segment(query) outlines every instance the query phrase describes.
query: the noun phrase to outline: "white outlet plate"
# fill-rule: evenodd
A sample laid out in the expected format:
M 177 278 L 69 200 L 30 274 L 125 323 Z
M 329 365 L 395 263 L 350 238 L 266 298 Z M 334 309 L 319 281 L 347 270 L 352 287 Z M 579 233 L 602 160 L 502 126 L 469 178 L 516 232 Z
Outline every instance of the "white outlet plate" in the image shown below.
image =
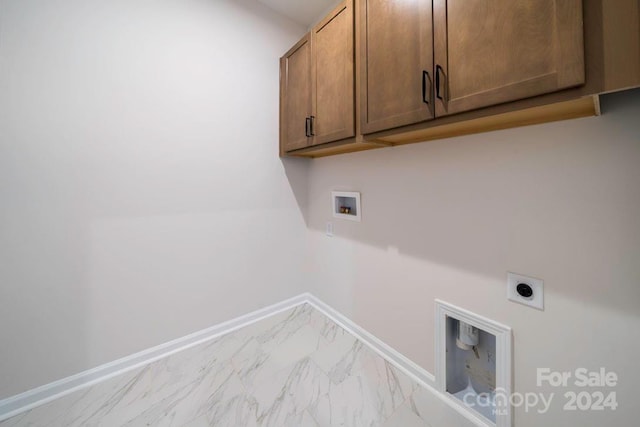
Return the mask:
M 507 296 L 508 300 L 529 306 L 540 310 L 544 310 L 544 281 L 540 279 L 530 277 L 515 273 L 508 272 L 507 277 Z M 516 289 L 519 283 L 525 283 L 531 287 L 533 291 L 533 295 L 530 297 L 524 297 L 519 294 Z
M 325 229 L 326 236 L 331 237 L 335 236 L 334 235 L 334 231 L 333 224 L 332 222 L 326 222 L 326 231 Z

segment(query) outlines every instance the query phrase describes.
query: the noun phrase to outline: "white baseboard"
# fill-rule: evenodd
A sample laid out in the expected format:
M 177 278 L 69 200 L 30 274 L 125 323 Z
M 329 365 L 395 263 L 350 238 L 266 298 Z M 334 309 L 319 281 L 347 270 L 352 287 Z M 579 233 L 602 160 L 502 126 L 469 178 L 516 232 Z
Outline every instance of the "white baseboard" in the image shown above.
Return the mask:
M 306 294 L 309 304 L 360 340 L 375 352 L 398 368 L 413 379 L 432 388 L 435 388 L 435 376 L 406 357 L 342 314 L 316 297 L 310 294 Z
M 415 381 L 431 391 L 449 405 L 454 410 L 460 413 L 479 426 L 487 426 L 472 413 L 454 405 L 437 389 L 434 375 L 430 373 L 361 327 L 339 312 L 309 293 L 305 293 L 200 331 L 77 374 L 42 386 L 0 401 L 0 422 L 7 419 L 71 393 L 98 383 L 200 344 L 299 305 L 308 303 L 343 328 Z
M 308 300 L 307 302 L 354 336 L 409 377 L 430 391 L 454 411 L 459 413 L 478 427 L 495 427 L 491 424 L 487 423 L 485 419 L 479 416 L 467 408 L 459 405 L 445 393 L 438 391 L 436 384 L 436 379 L 434 375 L 418 365 L 396 350 L 339 312 L 311 294 L 306 294 Z
M 131 355 L 56 381 L 2 400 L 0 400 L 0 421 L 2 421 L 71 393 L 148 364 L 178 352 L 206 342 L 210 340 L 304 303 L 308 302 L 308 294 L 303 294 L 297 296 L 236 318 Z

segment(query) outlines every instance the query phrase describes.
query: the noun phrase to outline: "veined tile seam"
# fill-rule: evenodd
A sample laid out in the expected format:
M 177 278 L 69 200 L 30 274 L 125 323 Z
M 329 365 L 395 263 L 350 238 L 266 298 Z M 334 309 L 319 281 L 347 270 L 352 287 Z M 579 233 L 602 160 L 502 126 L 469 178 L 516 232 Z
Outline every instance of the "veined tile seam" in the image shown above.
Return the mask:
M 376 353 L 445 402 L 451 408 L 479 426 L 486 427 L 486 423 L 471 412 L 452 403 L 450 398 L 435 389 L 435 376 L 418 365 L 310 293 L 304 293 L 294 297 L 168 342 L 44 385 L 10 397 L 0 401 L 0 422 L 74 392 L 91 386 L 201 344 L 255 323 L 303 304 L 308 304 L 341 327 Z

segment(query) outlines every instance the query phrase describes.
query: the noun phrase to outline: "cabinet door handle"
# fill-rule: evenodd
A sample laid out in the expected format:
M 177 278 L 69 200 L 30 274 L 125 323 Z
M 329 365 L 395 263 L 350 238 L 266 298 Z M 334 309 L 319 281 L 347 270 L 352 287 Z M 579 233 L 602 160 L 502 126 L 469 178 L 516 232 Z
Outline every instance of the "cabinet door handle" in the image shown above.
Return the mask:
M 315 116 L 310 116 L 310 136 L 315 136 L 314 130 L 314 126 Z
M 436 83 L 436 97 L 441 100 L 443 100 L 443 97 L 441 96 L 440 89 L 440 73 L 443 72 L 443 68 L 439 65 L 436 65 L 436 79 L 435 77 Z
M 309 117 L 305 118 L 305 135 L 306 137 L 310 137 L 310 127 L 311 119 L 312 118 Z
M 422 81 L 422 99 L 425 104 L 429 105 L 429 103 L 430 91 L 427 91 L 427 83 L 428 79 L 430 82 L 429 76 L 429 72 L 425 70 L 423 70 Z

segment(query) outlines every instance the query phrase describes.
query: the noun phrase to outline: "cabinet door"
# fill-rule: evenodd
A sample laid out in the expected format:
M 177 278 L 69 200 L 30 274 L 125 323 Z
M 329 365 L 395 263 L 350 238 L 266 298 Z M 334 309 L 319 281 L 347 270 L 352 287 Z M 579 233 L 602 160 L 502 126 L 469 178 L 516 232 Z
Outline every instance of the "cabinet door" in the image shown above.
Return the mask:
M 316 83 L 312 93 L 313 99 L 313 118 L 312 123 L 313 145 L 335 141 L 355 136 L 354 83 L 354 31 L 353 4 L 352 0 L 348 0 L 339 6 L 312 31 L 312 42 L 314 61 L 312 81 Z
M 581 0 L 434 0 L 434 52 L 436 71 L 436 115 L 441 116 L 556 91 L 584 83 L 584 55 Z
M 280 99 L 280 127 L 281 151 L 285 152 L 309 146 L 309 125 L 311 113 L 311 50 L 310 35 L 307 35 L 294 46 L 280 61 L 280 86 L 281 90 Z
M 432 0 L 395 1 L 383 0 L 359 0 L 360 80 L 360 123 L 364 134 L 429 120 L 434 117 L 432 98 L 433 45 Z

